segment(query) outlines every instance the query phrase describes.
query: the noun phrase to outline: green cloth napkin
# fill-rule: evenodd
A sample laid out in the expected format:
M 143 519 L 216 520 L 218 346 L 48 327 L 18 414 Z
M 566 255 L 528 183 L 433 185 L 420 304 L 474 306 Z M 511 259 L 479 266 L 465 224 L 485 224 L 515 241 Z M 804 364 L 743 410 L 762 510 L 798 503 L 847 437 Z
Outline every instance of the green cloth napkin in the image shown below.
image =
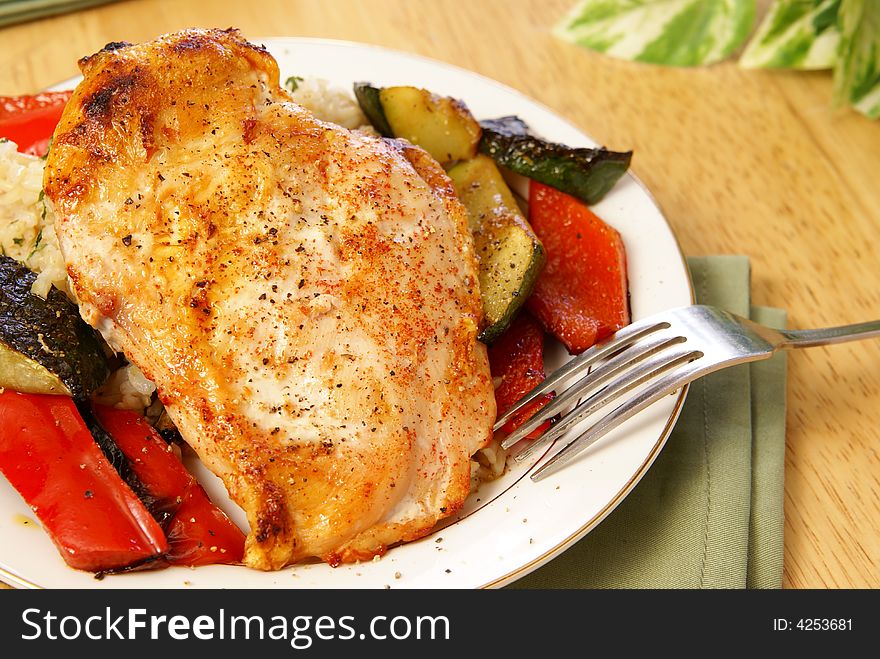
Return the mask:
M 0 5 L 0 27 L 32 20 L 58 14 L 81 10 L 95 5 L 106 4 L 116 0 L 1 0 Z
M 511 585 L 515 588 L 775 588 L 781 587 L 783 546 L 783 479 L 785 436 L 785 354 L 780 353 L 770 360 L 726 369 L 692 383 L 679 420 L 654 465 L 618 507 L 587 536 L 553 561 Z M 748 258 L 739 256 L 690 257 L 689 261 L 697 302 L 718 306 L 766 325 L 784 327 L 784 310 L 750 307 L 750 272 Z

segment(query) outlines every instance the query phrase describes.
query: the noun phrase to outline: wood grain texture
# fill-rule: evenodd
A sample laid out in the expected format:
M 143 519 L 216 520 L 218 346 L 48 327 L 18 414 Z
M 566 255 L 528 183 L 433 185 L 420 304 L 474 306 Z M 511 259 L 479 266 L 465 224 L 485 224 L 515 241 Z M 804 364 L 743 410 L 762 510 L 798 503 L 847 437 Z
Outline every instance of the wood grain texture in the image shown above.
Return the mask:
M 256 2 L 179 0 L 130 0 L 87 11 L 0 29 L 0 90 L 5 94 L 32 92 L 76 74 L 75 60 L 114 40 L 141 41 L 185 26 L 240 27 L 248 37 L 287 35 L 357 40 L 422 54 L 482 73 L 535 97 L 611 148 L 634 148 L 633 170 L 653 192 L 688 255 L 742 253 L 753 259 L 753 302 L 788 308 L 793 328 L 845 323 L 880 317 L 880 184 L 880 125 L 848 110 L 832 108 L 830 74 L 739 70 L 732 61 L 697 70 L 663 68 L 612 60 L 554 39 L 549 30 L 574 0 L 480 0 L 476 2 L 389 0 L 293 0 Z M 880 367 L 880 342 L 867 342 L 791 353 L 785 487 L 785 588 L 880 588 Z

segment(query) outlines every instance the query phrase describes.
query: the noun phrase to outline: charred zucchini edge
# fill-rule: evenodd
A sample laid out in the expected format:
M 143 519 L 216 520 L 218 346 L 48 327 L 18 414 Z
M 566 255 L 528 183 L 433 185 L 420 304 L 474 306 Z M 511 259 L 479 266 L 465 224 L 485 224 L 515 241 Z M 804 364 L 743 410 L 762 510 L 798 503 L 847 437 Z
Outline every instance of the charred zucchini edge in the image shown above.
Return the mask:
M 31 293 L 31 287 L 37 275 L 22 264 L 6 256 L 0 256 L 0 343 L 5 351 L 17 353 L 23 357 L 17 361 L 11 358 L 19 368 L 44 369 L 46 373 L 29 380 L 32 385 L 30 393 L 66 393 L 79 400 L 85 399 L 106 380 L 110 371 L 102 341 L 94 330 L 82 320 L 77 307 L 59 290 L 52 288 L 45 300 Z M 0 385 L 14 390 L 23 383 L 16 381 L 15 373 L 21 374 L 21 370 L 9 371 L 4 370 L 0 374 Z M 58 391 L 56 381 L 68 391 Z
M 354 95 L 361 109 L 374 128 L 384 137 L 394 137 L 393 133 L 384 112 L 380 98 L 380 89 L 366 82 L 356 82 L 353 86 Z
M 631 163 L 632 151 L 624 152 L 611 151 L 604 147 L 594 148 L 576 148 L 544 140 L 531 134 L 526 124 L 517 117 L 512 116 L 480 122 L 483 130 L 479 148 L 481 152 L 512 171 L 550 186 L 579 198 L 588 204 L 598 203 L 613 187 L 628 169 Z

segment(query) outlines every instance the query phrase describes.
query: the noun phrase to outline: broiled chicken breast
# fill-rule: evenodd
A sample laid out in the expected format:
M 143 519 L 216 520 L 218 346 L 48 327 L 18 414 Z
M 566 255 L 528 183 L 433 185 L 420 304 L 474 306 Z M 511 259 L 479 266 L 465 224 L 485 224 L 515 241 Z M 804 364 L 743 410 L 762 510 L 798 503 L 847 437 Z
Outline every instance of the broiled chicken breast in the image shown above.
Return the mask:
M 476 339 L 482 312 L 475 259 L 464 210 L 444 172 L 425 152 L 404 142 L 371 137 L 318 121 L 280 89 L 278 65 L 266 51 L 245 41 L 236 30 L 187 30 L 140 45 L 112 44 L 80 62 L 84 77 L 63 115 L 46 166 L 45 194 L 60 218 L 55 229 L 83 315 L 156 384 L 162 401 L 183 436 L 247 514 L 250 525 L 245 564 L 271 570 L 315 555 L 333 564 L 370 558 L 396 543 L 417 539 L 461 506 L 469 491 L 469 458 L 489 440 L 496 409 L 485 349 Z

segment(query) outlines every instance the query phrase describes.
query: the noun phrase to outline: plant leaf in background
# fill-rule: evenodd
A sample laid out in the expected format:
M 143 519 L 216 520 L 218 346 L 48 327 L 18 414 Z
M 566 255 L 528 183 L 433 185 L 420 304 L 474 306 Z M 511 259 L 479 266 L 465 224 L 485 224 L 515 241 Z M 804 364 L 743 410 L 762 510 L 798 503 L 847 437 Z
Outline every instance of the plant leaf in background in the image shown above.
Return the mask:
M 838 10 L 841 0 L 775 0 L 739 61 L 744 68 L 761 68 L 825 69 L 834 67 L 840 40 L 840 33 L 837 26 Z
M 880 118 L 880 0 L 841 0 L 838 21 L 841 33 L 841 45 L 838 59 L 834 72 L 835 89 L 834 98 L 836 104 L 852 104 L 856 109 L 872 119 Z
M 754 22 L 756 11 L 755 0 L 583 0 L 555 27 L 555 34 L 561 38 L 617 58 L 670 66 L 699 66 L 721 61 L 733 53 L 747 38 Z

